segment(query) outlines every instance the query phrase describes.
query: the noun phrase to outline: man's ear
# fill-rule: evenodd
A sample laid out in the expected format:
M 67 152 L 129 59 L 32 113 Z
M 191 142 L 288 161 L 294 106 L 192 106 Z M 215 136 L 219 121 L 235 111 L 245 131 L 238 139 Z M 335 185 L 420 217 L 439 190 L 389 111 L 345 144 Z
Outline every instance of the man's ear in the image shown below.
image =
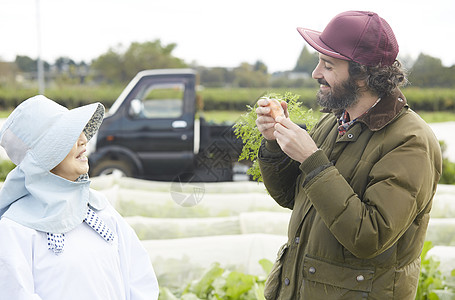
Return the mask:
M 367 83 L 366 79 L 364 80 L 357 80 L 356 82 L 359 88 L 362 89 L 366 88 L 367 87 Z

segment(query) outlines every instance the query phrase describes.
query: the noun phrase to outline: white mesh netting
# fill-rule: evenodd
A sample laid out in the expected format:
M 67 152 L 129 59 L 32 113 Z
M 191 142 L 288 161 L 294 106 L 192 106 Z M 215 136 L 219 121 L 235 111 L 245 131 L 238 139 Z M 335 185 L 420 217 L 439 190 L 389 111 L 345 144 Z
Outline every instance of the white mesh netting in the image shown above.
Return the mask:
M 258 261 L 263 258 L 273 261 L 280 246 L 286 241 L 287 227 L 290 215 L 290 210 L 279 207 L 271 197 L 267 194 L 263 185 L 251 182 L 205 183 L 196 186 L 186 185 L 176 192 L 185 195 L 193 194 L 195 188 L 202 192 L 201 200 L 197 205 L 190 207 L 183 207 L 174 201 L 175 190 L 171 183 L 147 181 L 107 176 L 93 179 L 93 187 L 105 193 L 111 202 L 135 230 L 150 255 L 161 284 L 170 287 L 179 287 L 200 276 L 213 262 L 219 262 L 222 266 L 257 275 L 264 275 Z M 448 275 L 455 265 L 455 185 L 439 185 L 434 201 L 426 240 L 431 240 L 435 247 L 428 253 L 441 261 L 441 271 Z

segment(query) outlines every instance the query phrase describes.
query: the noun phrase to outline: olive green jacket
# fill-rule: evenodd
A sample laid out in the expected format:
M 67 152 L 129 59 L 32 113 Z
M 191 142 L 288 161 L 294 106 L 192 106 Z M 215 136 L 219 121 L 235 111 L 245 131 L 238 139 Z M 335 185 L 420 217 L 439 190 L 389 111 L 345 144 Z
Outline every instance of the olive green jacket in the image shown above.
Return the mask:
M 399 300 L 414 299 L 420 271 L 420 257 L 429 220 L 429 214 L 442 166 L 441 150 L 438 141 L 429 126 L 414 112 L 409 108 L 402 93 L 397 89 L 393 95 L 384 98 L 365 115 L 359 118 L 343 136 L 339 136 L 337 118 L 333 113 L 324 115 L 310 133 L 319 149 L 301 164 L 287 157 L 273 140 L 263 143 L 259 153 L 259 163 L 266 188 L 279 205 L 292 209 L 288 232 L 288 241 L 280 250 L 274 267 L 267 280 L 265 293 L 267 299 L 306 299 L 310 300 L 349 299 L 395 299 Z

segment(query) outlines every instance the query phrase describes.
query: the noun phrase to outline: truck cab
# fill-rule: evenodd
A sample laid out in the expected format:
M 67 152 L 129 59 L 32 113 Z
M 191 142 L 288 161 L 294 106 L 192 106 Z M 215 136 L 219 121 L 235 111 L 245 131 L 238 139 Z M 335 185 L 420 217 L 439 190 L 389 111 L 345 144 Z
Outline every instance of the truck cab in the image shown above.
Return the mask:
M 204 179 L 204 181 L 223 181 L 232 179 L 232 164 L 237 152 L 241 150 L 241 144 L 236 139 L 230 126 L 210 126 L 197 116 L 196 89 L 197 76 L 195 71 L 190 69 L 144 70 L 135 76 L 109 110 L 97 134 L 95 148 L 89 156 L 90 174 L 94 176 L 118 172 L 126 176 L 156 180 L 172 180 L 179 176 L 195 176 L 200 166 L 204 166 L 206 173 L 213 172 L 214 161 L 213 149 L 223 152 L 224 157 L 228 153 L 229 159 L 223 158 L 223 174 L 218 173 L 211 179 Z M 220 165 L 218 158 L 215 165 Z

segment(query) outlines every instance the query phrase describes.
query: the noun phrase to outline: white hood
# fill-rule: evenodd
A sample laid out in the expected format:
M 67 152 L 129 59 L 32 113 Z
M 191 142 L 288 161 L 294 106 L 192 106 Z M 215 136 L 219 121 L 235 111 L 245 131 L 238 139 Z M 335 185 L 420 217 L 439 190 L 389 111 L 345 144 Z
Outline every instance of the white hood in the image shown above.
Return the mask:
M 0 215 L 13 220 L 23 225 L 40 231 L 56 233 L 66 233 L 82 222 L 85 216 L 89 205 L 96 209 L 102 209 L 107 203 L 103 195 L 89 188 L 88 176 L 83 176 L 75 182 L 70 181 L 49 172 L 67 156 L 82 131 L 86 134 L 87 140 L 91 139 L 98 129 L 103 119 L 104 113 L 104 108 L 102 104 L 96 103 L 70 110 L 43 96 L 35 96 L 23 102 L 13 111 L 4 124 L 0 132 L 0 143 L 5 149 L 12 162 L 17 165 L 15 169 L 9 173 L 0 192 Z

